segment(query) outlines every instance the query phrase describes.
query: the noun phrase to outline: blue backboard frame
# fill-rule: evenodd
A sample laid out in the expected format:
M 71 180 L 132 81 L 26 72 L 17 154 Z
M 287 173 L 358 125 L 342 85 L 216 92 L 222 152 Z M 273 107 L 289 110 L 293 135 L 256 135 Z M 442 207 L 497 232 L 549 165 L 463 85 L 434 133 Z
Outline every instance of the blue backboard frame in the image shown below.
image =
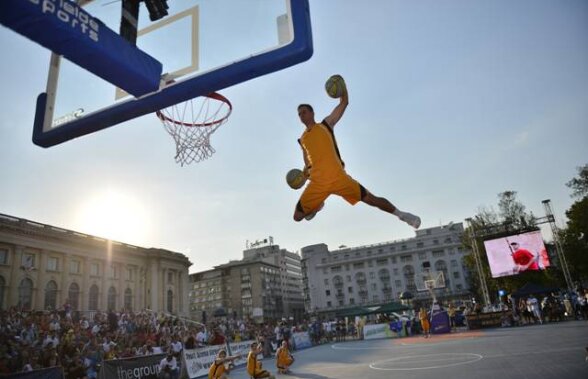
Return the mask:
M 32 140 L 34 144 L 43 147 L 50 147 L 121 123 L 159 110 L 184 101 L 229 87 L 260 76 L 284 69 L 310 59 L 313 53 L 313 48 L 309 6 L 308 0 L 291 0 L 291 13 L 294 38 L 292 42 L 276 49 L 246 58 L 216 70 L 167 87 L 162 91 L 155 92 L 136 99 L 130 99 L 108 108 L 62 124 L 58 127 L 46 130 L 46 112 L 48 96 L 46 92 L 40 94 L 37 98 Z

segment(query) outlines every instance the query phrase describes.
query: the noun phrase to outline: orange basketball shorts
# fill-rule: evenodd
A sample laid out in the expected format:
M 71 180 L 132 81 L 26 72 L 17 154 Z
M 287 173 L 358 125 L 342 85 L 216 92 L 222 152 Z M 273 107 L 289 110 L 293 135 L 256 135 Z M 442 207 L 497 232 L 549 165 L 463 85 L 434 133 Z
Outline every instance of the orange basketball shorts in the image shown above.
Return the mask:
M 297 209 L 306 214 L 316 209 L 332 194 L 343 197 L 346 201 L 353 205 L 360 201 L 366 195 L 367 191 L 363 186 L 349 175 L 345 174 L 331 181 L 315 181 L 311 180 L 304 190 L 297 205 Z

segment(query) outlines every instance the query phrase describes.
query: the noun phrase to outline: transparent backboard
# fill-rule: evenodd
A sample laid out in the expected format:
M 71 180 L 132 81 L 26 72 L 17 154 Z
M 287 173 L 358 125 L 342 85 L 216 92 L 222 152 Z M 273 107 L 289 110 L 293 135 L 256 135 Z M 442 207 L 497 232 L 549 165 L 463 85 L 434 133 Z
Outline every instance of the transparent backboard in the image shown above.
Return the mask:
M 38 97 L 33 140 L 36 144 L 47 147 L 153 112 L 195 97 L 203 95 L 282 69 L 309 59 L 312 54 L 312 41 L 310 29 L 310 19 L 307 0 L 169 0 L 168 16 L 154 22 L 150 21 L 146 6 L 141 2 L 136 46 L 162 63 L 163 73 L 158 91 L 136 98 L 54 53 L 51 58 L 46 92 Z M 121 1 L 94 0 L 82 2 L 85 10 L 118 33 L 121 21 Z
M 432 291 L 436 289 L 442 289 L 446 287 L 446 283 L 443 271 L 426 271 L 421 276 L 417 276 L 416 283 L 417 291 L 422 292 L 428 291 Z

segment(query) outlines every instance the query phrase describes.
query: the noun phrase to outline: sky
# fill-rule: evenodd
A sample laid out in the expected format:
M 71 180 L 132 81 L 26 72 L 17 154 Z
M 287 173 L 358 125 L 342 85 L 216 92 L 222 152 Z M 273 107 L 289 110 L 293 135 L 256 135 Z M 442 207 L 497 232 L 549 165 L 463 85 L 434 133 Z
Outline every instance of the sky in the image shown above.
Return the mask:
M 162 248 L 185 254 L 193 264 L 189 272 L 203 271 L 233 259 L 240 259 L 247 243 L 273 236 L 274 243 L 293 252 L 311 244 L 324 243 L 331 248 L 360 246 L 413 237 L 414 230 L 394 217 L 361 203 L 352 207 L 340 198 L 330 196 L 324 209 L 310 222 L 294 222 L 291 215 L 301 192 L 292 190 L 284 183 L 287 170 L 304 165 L 297 139 L 304 130 L 295 110 L 299 103 L 312 103 L 318 120 L 328 115 L 338 102 L 325 95 L 324 82 L 335 72 L 345 77 L 351 102 L 334 131 L 347 171 L 375 195 L 386 197 L 400 209 L 420 215 L 425 228 L 465 220 L 483 207 L 496 207 L 498 192 L 517 190 L 519 200 L 537 216 L 544 216 L 541 200 L 550 199 L 559 225 L 565 226 L 565 211 L 573 202 L 566 184 L 588 160 L 588 2 L 581 0 L 411 1 L 374 0 L 367 2 L 344 0 L 323 0 L 310 3 L 314 48 L 313 57 L 304 63 L 221 91 L 235 106 L 229 121 L 213 134 L 211 142 L 216 152 L 210 160 L 182 167 L 174 162 L 174 144 L 155 117 L 150 115 L 46 149 L 33 145 L 31 138 L 36 96 L 45 89 L 49 54 L 44 48 L 0 26 L 0 45 L 4 51 L 0 71 L 4 73 L 0 101 L 0 213 L 116 240 L 138 246 Z

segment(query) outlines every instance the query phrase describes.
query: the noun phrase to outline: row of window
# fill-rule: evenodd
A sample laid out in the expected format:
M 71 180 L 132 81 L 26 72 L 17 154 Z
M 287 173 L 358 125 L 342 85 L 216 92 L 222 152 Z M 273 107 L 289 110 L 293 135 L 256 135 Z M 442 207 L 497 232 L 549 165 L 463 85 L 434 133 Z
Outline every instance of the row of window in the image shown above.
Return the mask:
M 400 280 L 396 280 L 395 279 L 394 284 L 397 288 L 401 288 L 402 286 L 402 281 Z M 460 272 L 453 272 L 453 278 L 456 279 L 460 279 L 461 275 Z M 371 283 L 370 286 L 371 290 L 377 290 L 377 284 L 375 283 Z M 385 290 L 389 288 L 391 288 L 390 287 L 389 283 L 385 283 L 381 290 Z M 350 286 L 346 288 L 348 289 L 347 293 L 351 294 L 353 293 L 353 287 Z M 328 288 L 326 291 L 325 289 L 326 296 L 330 296 L 331 292 Z M 328 285 L 328 279 L 325 279 L 325 285 Z M 461 285 L 456 285 L 461 288 L 456 288 L 460 290 L 462 290 Z M 340 290 L 339 288 L 337 293 L 342 293 L 341 288 Z M 335 284 L 336 287 L 341 286 L 341 284 Z M 413 282 L 413 280 L 409 280 L 409 282 Z M 361 291 L 362 287 L 360 287 Z M 448 283 L 448 278 L 447 281 Z
M 223 296 L 219 295 L 214 295 L 216 296 L 201 297 L 197 298 L 195 297 L 192 302 L 195 303 L 201 303 L 209 301 L 221 300 Z
M 345 302 L 344 296 L 337 296 L 338 300 L 335 303 L 339 306 L 352 305 L 356 305 L 355 298 L 349 298 L 346 305 Z M 367 303 L 369 296 L 366 291 L 364 296 L 360 297 L 360 303 Z M 389 301 L 393 299 L 391 292 L 390 294 L 385 294 L 381 299 L 381 300 L 385 301 Z M 371 301 L 376 302 L 380 301 L 380 296 L 378 295 L 373 295 Z M 333 307 L 333 301 L 326 301 L 327 308 Z M 463 290 L 463 286 L 459 284 L 456 286 L 456 290 L 461 291 Z M 396 298 L 400 298 L 401 292 L 396 292 Z M 360 291 L 360 295 L 364 294 Z
M 345 271 L 349 271 L 351 266 L 354 269 L 364 269 L 366 266 L 365 262 L 356 262 L 350 265 L 349 263 L 342 265 L 336 265 L 330 267 L 330 272 L 333 273 L 342 272 L 344 265 Z M 380 259 L 376 260 L 376 266 L 386 266 L 390 263 L 395 265 L 397 262 L 396 257 L 391 257 L 389 262 L 388 258 Z M 400 257 L 400 263 L 409 263 L 413 261 L 413 255 L 405 255 Z M 445 257 L 445 252 L 442 250 L 438 251 L 433 251 L 432 256 L 435 258 Z M 426 253 L 419 253 L 419 259 L 422 260 L 427 259 Z M 367 267 L 374 267 L 373 260 L 367 260 Z M 458 260 L 452 260 L 452 265 L 456 265 Z M 323 272 L 326 273 L 328 272 L 328 268 L 323 268 Z M 323 258 L 323 263 L 326 263 L 326 258 Z
M 24 253 L 21 259 L 21 267 L 24 269 L 32 269 L 37 268 L 36 263 L 36 257 L 34 254 Z M 47 256 L 46 269 L 48 271 L 61 271 L 60 258 Z M 82 274 L 82 261 L 73 259 L 69 261 L 69 274 Z M 112 264 L 108 266 L 108 278 L 119 279 L 120 277 L 120 267 L 116 265 Z M 97 262 L 90 263 L 89 272 L 91 276 L 101 276 L 101 268 L 102 264 Z M 130 267 L 126 267 L 125 272 L 125 279 L 132 281 L 136 280 L 136 268 Z M 0 264 L 8 264 L 8 250 L 3 247 L 0 251 Z M 173 283 L 174 277 L 173 272 L 169 271 L 167 274 L 168 283 Z
M 25 309 L 32 309 L 33 289 L 33 281 L 29 278 L 25 278 L 21 280 L 18 289 L 18 302 L 17 307 Z M 56 309 L 61 305 L 57 303 L 58 284 L 52 280 L 46 284 L 44 291 L 44 296 L 43 309 L 48 310 Z M 71 307 L 72 310 L 81 310 L 80 305 L 80 287 L 76 282 L 70 284 L 67 294 L 67 302 Z M 99 310 L 99 287 L 95 284 L 89 288 L 88 297 L 88 310 Z M 109 287 L 107 297 L 107 309 L 117 309 L 116 299 L 117 297 L 117 292 L 115 287 Z M 6 309 L 8 304 L 5 304 L 6 283 L 4 278 L 0 275 L 0 309 Z M 133 309 L 133 294 L 131 289 L 127 288 L 124 293 L 124 307 L 128 309 Z M 168 296 L 171 294 L 173 300 L 173 293 L 170 289 Z
M 367 295 L 366 297 L 360 298 L 359 303 L 362 304 L 367 303 L 368 300 Z M 393 299 L 394 298 L 390 295 L 386 296 L 385 296 L 381 299 L 384 301 L 389 301 Z M 373 302 L 377 302 L 380 301 L 380 297 L 377 295 L 373 295 L 372 300 Z M 344 300 L 341 299 L 337 301 L 337 305 L 340 306 L 344 306 L 346 305 Z M 354 298 L 349 298 L 348 306 L 349 305 L 355 305 L 356 303 Z M 331 301 L 327 301 L 327 307 L 329 308 L 333 306 L 333 302 Z M 398 296 L 400 296 L 400 293 L 398 293 Z
M 221 280 L 213 280 L 209 281 L 202 281 L 194 283 L 193 287 L 194 289 L 203 288 L 222 285 L 221 284 Z
M 447 263 L 443 260 L 438 260 L 434 266 L 436 271 L 447 271 Z M 403 275 L 413 275 L 415 271 L 413 266 L 409 265 L 403 266 Z M 421 272 L 429 271 L 431 266 L 431 262 L 427 261 L 422 262 Z M 390 277 L 389 269 L 382 269 L 378 271 L 378 276 L 381 277 L 385 276 Z M 333 273 L 337 273 L 342 272 L 342 266 L 332 266 L 330 272 Z M 354 269 L 363 269 L 364 267 L 363 262 L 352 265 Z M 458 261 L 454 259 L 451 262 L 451 267 L 458 267 Z M 399 268 L 393 268 L 392 270 L 394 275 L 399 276 Z M 372 271 L 370 271 L 370 278 L 374 279 L 376 274 Z M 345 271 L 350 271 L 350 267 L 347 263 L 345 266 Z M 323 268 L 323 274 L 328 274 L 328 268 Z M 347 274 L 348 281 L 351 281 L 351 276 Z M 356 274 L 356 280 L 358 275 L 364 275 L 360 272 Z
M 342 254 L 340 253 L 336 253 L 332 255 L 332 260 L 338 260 Z M 444 243 L 448 244 L 454 242 L 451 237 L 446 237 Z M 424 242 L 417 242 L 416 248 L 424 248 L 425 245 Z M 350 253 L 343 254 L 343 259 L 346 260 L 352 258 Z M 404 244 L 400 246 L 400 250 L 404 251 L 408 250 L 408 245 Z M 388 248 L 388 252 L 394 252 L 397 250 L 395 245 Z M 386 253 L 382 247 L 377 250 L 378 255 Z M 362 251 L 356 251 L 354 255 L 356 257 L 362 257 Z M 435 238 L 432 242 L 432 245 L 439 245 L 439 240 Z M 372 256 L 372 251 L 368 250 L 365 255 L 368 256 Z M 321 263 L 327 263 L 327 258 L 322 258 Z M 454 254 L 454 251 L 451 247 L 449 250 L 449 254 Z M 461 252 L 461 247 L 457 247 L 458 251 Z M 395 256 L 391 258 L 395 260 Z M 454 239 L 458 241 L 458 238 Z M 422 254 L 427 254 L 425 253 L 419 253 Z M 435 254 L 435 251 L 432 252 Z

